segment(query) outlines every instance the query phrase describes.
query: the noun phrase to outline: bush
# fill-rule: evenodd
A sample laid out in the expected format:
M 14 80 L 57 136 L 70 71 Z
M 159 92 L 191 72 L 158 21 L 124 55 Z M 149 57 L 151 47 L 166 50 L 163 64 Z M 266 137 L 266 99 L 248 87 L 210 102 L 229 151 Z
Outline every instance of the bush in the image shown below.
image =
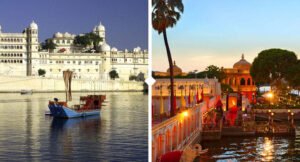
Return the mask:
M 43 69 L 39 69 L 38 72 L 39 77 L 40 76 L 44 76 L 46 73 L 47 72 Z
M 109 72 L 109 75 L 112 80 L 116 80 L 114 79 L 119 78 L 119 76 L 116 70 L 113 70 Z

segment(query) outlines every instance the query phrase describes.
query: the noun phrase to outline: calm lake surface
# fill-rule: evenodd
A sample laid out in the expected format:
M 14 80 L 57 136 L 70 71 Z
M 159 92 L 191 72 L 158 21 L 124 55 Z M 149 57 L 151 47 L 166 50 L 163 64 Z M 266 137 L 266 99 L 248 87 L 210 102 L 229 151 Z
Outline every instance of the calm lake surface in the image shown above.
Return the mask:
M 297 123 L 296 138 L 280 137 L 259 137 L 237 138 L 233 137 L 223 138 L 219 141 L 207 142 L 202 142 L 202 146 L 209 149 L 209 152 L 201 157 L 202 161 L 234 162 L 239 161 L 285 161 L 300 161 L 300 123 Z
M 52 100 L 55 96 L 64 101 L 65 96 L 64 93 L 39 93 L 30 95 L 10 94 L 0 94 L 0 161 L 95 161 L 148 161 L 148 101 L 147 96 L 142 93 L 127 93 L 100 93 L 107 95 L 107 102 L 101 111 L 101 116 L 73 119 L 54 119 L 53 117 L 44 115 L 49 100 Z M 73 99 L 74 103 L 79 103 L 79 96 L 87 93 L 73 93 Z

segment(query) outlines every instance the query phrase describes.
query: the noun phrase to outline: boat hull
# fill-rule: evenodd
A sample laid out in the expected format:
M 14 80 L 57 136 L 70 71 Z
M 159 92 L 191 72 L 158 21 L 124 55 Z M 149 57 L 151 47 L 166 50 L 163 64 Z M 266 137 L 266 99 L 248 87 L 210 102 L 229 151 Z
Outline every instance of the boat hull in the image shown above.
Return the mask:
M 52 104 L 48 106 L 50 110 L 51 114 L 53 117 L 62 118 L 74 118 L 83 117 L 87 116 L 100 115 L 100 110 L 94 110 L 88 111 L 78 112 L 67 107 L 60 105 Z

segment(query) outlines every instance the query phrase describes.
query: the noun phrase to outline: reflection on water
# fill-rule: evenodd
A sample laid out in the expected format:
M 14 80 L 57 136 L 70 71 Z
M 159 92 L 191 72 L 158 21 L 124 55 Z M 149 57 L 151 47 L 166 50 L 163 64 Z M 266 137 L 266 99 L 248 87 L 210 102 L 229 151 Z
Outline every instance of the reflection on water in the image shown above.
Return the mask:
M 47 108 L 48 100 L 57 97 L 61 99 L 65 97 L 63 93 L 52 93 L 48 94 L 35 94 L 22 96 L 18 94 L 0 94 L 0 161 L 14 160 L 19 161 L 53 161 L 53 159 L 60 161 L 97 161 L 101 160 L 116 161 L 147 161 L 148 152 L 147 151 L 147 134 L 147 116 L 148 111 L 147 104 L 147 97 L 141 93 L 106 93 L 107 97 L 107 101 L 106 105 L 101 111 L 101 116 L 95 116 L 86 118 L 70 119 L 55 119 L 49 116 L 45 116 L 44 113 Z M 86 94 L 73 93 L 74 104 L 78 101 L 80 95 Z
M 203 147 L 209 149 L 209 151 L 206 155 L 202 155 L 201 160 L 204 161 L 216 161 L 220 162 L 235 161 L 281 161 L 279 160 L 286 161 L 300 161 L 300 127 L 298 126 L 296 132 L 297 133 L 296 137 L 248 137 L 244 138 L 234 137 L 236 138 L 230 137 L 225 137 L 218 141 L 202 142 Z M 300 125 L 300 123 L 296 124 Z

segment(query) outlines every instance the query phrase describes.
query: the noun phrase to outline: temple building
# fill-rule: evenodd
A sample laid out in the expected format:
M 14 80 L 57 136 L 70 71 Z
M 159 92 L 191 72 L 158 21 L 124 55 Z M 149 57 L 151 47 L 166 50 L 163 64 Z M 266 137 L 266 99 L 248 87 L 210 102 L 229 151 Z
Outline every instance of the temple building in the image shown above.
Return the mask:
M 256 87 L 252 78 L 250 74 L 251 63 L 245 60 L 244 55 L 243 53 L 242 56 L 241 60 L 240 60 L 233 65 L 233 68 L 224 68 L 224 72 L 226 76 L 227 77 L 221 81 L 223 82 L 221 83 L 230 85 L 234 92 L 238 92 L 245 96 L 249 99 L 250 102 L 254 102 L 255 97 L 256 93 Z
M 182 72 L 182 69 L 176 65 L 176 62 L 174 61 L 173 64 L 173 76 L 186 76 L 187 74 L 188 73 Z M 170 68 L 168 68 L 166 72 L 164 72 L 154 71 L 154 76 L 161 77 L 165 77 L 170 76 Z
M 107 80 L 111 79 L 109 73 L 114 70 L 117 72 L 120 80 L 128 81 L 133 76 L 147 76 L 148 66 L 148 51 L 137 47 L 131 50 L 119 50 L 115 47 L 111 48 L 106 41 L 105 28 L 103 24 L 96 25 L 90 32 L 94 33 L 102 39 L 96 46 L 97 51 L 90 47 L 81 47 L 75 44 L 74 41 L 77 35 L 66 32 L 58 32 L 54 34 L 52 38 L 46 39 L 55 44 L 55 49 L 47 50 L 40 49 L 40 44 L 38 40 L 39 29 L 37 24 L 34 21 L 20 33 L 4 33 L 0 25 L 0 75 L 11 76 L 39 76 L 39 70 L 43 70 L 46 72 L 44 77 L 51 78 L 61 78 L 63 70 L 69 70 L 73 71 L 74 79 L 87 79 L 98 80 L 96 79 Z M 79 34 L 80 37 L 85 34 Z

